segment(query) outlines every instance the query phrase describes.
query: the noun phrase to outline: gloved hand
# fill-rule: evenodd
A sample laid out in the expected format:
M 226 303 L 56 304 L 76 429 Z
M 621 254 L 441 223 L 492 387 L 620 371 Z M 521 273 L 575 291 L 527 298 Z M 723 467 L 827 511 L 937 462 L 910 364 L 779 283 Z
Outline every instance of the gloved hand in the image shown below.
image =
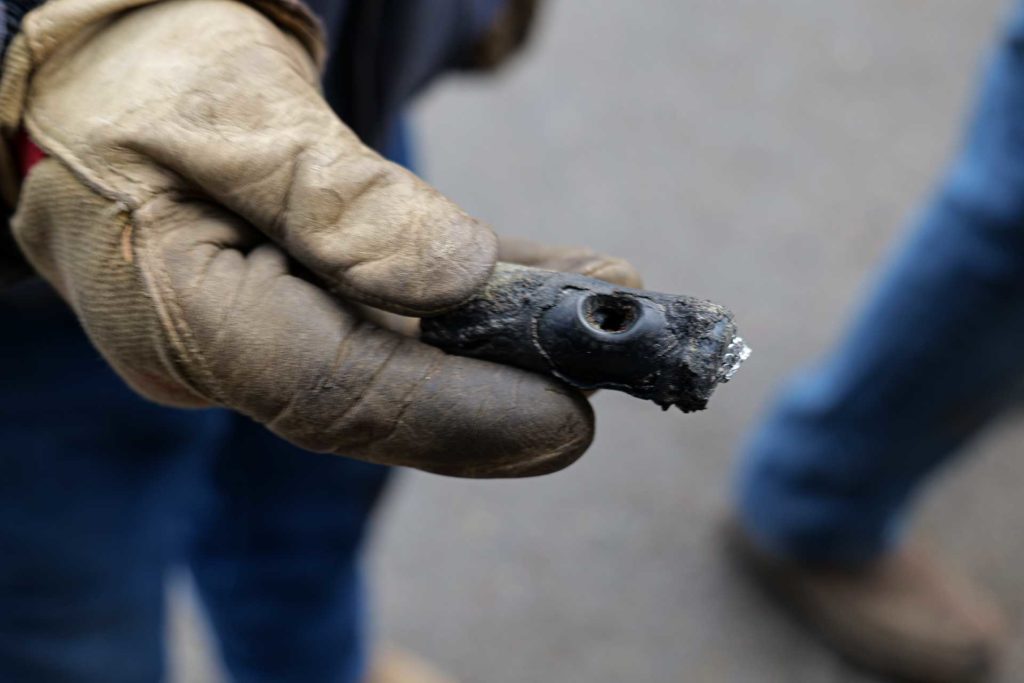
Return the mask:
M 226 406 L 246 414 L 302 448 L 459 476 L 523 476 L 550 472 L 573 462 L 592 441 L 593 413 L 582 395 L 548 379 L 507 367 L 449 355 L 368 322 L 363 306 L 416 317 L 442 311 L 463 301 L 486 280 L 495 263 L 498 246 L 494 233 L 413 175 L 371 152 L 339 121 L 318 93 L 315 32 L 294 5 L 266 1 L 257 8 L 232 0 L 51 0 L 28 16 L 10 50 L 0 91 L 0 123 L 8 140 L 20 126 L 49 155 L 24 179 L 13 224 L 16 240 L 35 269 L 52 283 L 77 313 L 88 335 L 106 359 L 139 393 L 161 403 L 183 407 Z M 623 262 L 580 251 L 535 251 L 520 244 L 512 249 L 521 261 L 574 268 L 634 285 L 636 276 Z

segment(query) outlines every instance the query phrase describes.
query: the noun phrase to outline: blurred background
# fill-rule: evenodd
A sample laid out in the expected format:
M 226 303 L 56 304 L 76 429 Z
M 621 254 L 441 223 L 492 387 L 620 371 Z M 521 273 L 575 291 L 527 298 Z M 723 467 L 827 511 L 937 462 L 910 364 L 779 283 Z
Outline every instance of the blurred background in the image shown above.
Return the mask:
M 1005 6 L 998 0 L 903 2 L 888 0 L 646 0 L 642 2 L 552 1 L 527 56 L 495 80 L 449 80 L 429 94 L 415 113 L 424 175 L 457 201 L 502 232 L 563 243 L 581 243 L 628 258 L 642 269 L 651 288 L 711 298 L 732 309 L 755 354 L 733 382 L 718 391 L 708 412 L 687 416 L 606 391 L 597 398 L 598 437 L 588 456 L 564 473 L 529 482 L 463 482 L 409 472 L 400 477 L 381 516 L 372 554 L 379 636 L 427 656 L 467 683 L 857 682 L 873 680 L 848 670 L 768 606 L 719 555 L 716 528 L 728 508 L 729 471 L 746 431 L 780 380 L 819 355 L 839 333 L 874 266 L 911 215 L 953 148 L 974 75 Z M 926 499 L 916 523 L 929 542 L 995 591 L 1019 624 L 1024 616 L 1024 421 L 1009 414 Z M 219 680 L 202 623 L 183 584 L 177 589 L 173 622 L 176 682 L 207 683 Z M 1019 635 L 1002 682 L 1024 681 L 1024 635 Z

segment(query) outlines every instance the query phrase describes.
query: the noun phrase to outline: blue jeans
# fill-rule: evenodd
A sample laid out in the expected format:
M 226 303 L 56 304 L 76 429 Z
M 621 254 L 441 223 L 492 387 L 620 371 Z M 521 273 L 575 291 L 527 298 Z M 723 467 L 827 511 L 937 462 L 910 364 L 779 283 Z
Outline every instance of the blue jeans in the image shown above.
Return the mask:
M 339 457 L 306 453 L 284 442 L 249 420 L 225 410 L 181 411 L 150 404 L 132 393 L 92 348 L 69 310 L 39 281 L 0 294 L 0 679 L 4 683 L 146 683 L 164 679 L 165 578 L 174 566 L 188 565 L 217 637 L 226 669 L 237 683 L 356 683 L 364 678 L 366 657 L 364 600 L 360 574 L 360 551 L 371 513 L 384 488 L 389 469 Z M 394 140 L 391 157 L 408 162 L 404 130 Z
M 898 543 L 908 505 L 927 478 L 978 433 L 1018 390 L 1024 374 L 1024 7 L 1022 3 L 990 62 L 964 146 L 919 218 L 908 239 L 885 266 L 880 281 L 846 337 L 822 365 L 797 378 L 774 405 L 748 447 L 736 481 L 741 520 L 756 539 L 773 551 L 808 561 L 853 564 L 870 561 Z

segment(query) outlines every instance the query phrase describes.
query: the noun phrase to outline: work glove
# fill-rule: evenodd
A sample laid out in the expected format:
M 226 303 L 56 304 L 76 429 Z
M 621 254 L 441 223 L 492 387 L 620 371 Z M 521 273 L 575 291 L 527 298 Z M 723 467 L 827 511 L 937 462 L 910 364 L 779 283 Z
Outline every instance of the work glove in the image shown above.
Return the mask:
M 499 253 L 494 233 L 415 176 L 371 151 L 335 116 L 318 91 L 318 33 L 300 7 L 283 2 L 245 3 L 228 0 L 52 0 L 29 14 L 10 48 L 0 89 L 0 125 L 7 141 L 24 131 L 46 155 L 18 186 L 11 180 L 13 159 L 4 158 L 5 194 L 18 205 L 12 231 L 28 261 L 71 305 L 96 348 L 137 392 L 159 403 L 184 407 L 226 406 L 249 416 L 302 448 L 458 476 L 485 477 L 536 475 L 560 469 L 582 455 L 593 437 L 593 413 L 583 395 L 555 381 L 509 367 L 450 355 L 373 323 L 367 309 L 418 317 L 446 311 L 468 298 L 487 280 Z M 508 257 L 533 264 L 570 268 L 635 286 L 637 276 L 627 264 L 582 250 L 536 249 L 518 242 L 508 247 Z

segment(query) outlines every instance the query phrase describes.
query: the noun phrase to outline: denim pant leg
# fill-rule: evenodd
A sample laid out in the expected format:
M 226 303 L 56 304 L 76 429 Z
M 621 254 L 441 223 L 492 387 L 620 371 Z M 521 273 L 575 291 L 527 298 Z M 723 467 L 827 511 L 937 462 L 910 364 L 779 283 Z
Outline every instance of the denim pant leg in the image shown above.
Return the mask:
M 370 518 L 390 470 L 337 456 L 308 453 L 288 444 L 242 416 L 233 416 L 229 435 L 218 458 L 214 476 L 214 506 L 198 536 L 191 563 L 198 589 L 220 642 L 224 661 L 235 683 L 358 683 L 365 678 L 365 620 L 360 551 Z
M 1019 387 L 1024 371 L 1024 11 L 1021 7 L 988 67 L 974 118 L 962 150 L 907 242 L 887 265 L 880 282 L 852 329 L 826 363 L 799 378 L 780 398 L 752 439 L 737 477 L 737 495 L 741 518 L 757 539 L 778 552 L 813 561 L 855 563 L 870 560 L 898 541 L 902 516 L 914 492 L 932 471 L 981 429 Z
M 173 411 L 142 401 L 118 379 L 90 345 L 69 311 L 39 284 L 0 297 L 0 681 L 7 683 L 154 683 L 163 679 L 164 571 L 185 552 L 194 492 L 205 471 L 203 445 L 217 439 L 225 413 Z

